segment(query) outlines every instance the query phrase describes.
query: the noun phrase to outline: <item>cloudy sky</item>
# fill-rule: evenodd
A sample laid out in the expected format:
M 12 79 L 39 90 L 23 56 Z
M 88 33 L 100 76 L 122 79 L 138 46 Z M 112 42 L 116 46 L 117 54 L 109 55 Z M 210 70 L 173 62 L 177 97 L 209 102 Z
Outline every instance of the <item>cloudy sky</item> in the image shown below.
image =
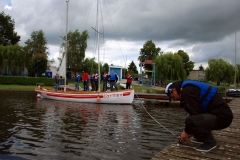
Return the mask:
M 140 50 L 146 41 L 151 40 L 156 44 L 156 47 L 160 47 L 163 54 L 167 52 L 176 52 L 181 49 L 188 53 L 191 61 L 195 62 L 195 70 L 202 64 L 205 68 L 209 59 L 224 58 L 234 65 L 235 49 L 235 34 L 236 36 L 236 52 L 237 57 L 236 62 L 240 64 L 240 0 L 100 0 L 101 4 L 102 17 L 100 21 L 104 22 L 100 26 L 104 31 L 104 42 L 102 38 L 100 48 L 100 61 L 110 64 L 119 65 L 125 67 L 132 61 L 137 65 L 139 64 L 138 58 Z M 32 32 L 42 30 L 47 38 L 50 55 L 49 58 L 56 60 L 55 66 L 59 65 L 57 58 L 60 52 L 60 44 L 62 41 L 60 37 L 66 35 L 66 0 L 0 0 L 0 9 L 15 20 L 15 30 L 21 37 L 20 45 L 24 45 L 24 42 L 29 39 Z M 97 57 L 94 40 L 95 36 L 95 32 L 92 27 L 96 28 L 97 0 L 70 0 L 68 7 L 68 30 L 74 31 L 77 30 L 81 32 L 87 29 L 89 34 L 88 47 L 86 53 L 86 57 L 92 58 Z

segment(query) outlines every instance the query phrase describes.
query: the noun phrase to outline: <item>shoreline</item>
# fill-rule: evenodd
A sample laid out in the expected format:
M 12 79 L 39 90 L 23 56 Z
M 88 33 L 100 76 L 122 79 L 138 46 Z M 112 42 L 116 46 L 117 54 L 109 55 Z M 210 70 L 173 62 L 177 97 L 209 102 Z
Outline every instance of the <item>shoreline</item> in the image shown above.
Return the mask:
M 0 89 L 0 91 L 12 91 L 17 92 L 21 91 L 28 92 L 35 92 L 35 90 L 25 89 L 14 89 L 8 88 L 10 89 Z

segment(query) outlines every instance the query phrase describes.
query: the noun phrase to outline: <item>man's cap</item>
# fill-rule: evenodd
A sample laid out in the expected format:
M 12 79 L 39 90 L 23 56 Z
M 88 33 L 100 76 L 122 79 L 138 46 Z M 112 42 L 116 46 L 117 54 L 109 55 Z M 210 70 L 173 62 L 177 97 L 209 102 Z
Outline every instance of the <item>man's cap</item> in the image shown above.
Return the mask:
M 174 84 L 172 82 L 168 84 L 165 89 L 165 93 L 166 93 L 169 99 L 169 101 L 170 103 L 172 98 L 171 97 L 171 93 L 173 92 Z

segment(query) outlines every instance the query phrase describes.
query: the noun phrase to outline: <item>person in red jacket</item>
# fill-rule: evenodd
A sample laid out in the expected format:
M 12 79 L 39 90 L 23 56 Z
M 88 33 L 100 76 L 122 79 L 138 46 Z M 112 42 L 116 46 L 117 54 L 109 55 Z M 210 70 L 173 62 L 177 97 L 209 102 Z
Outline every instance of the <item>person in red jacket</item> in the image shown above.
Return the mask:
M 130 89 L 130 86 L 132 82 L 132 77 L 130 73 L 129 72 L 126 76 L 127 81 L 126 82 L 126 89 Z
M 88 77 L 88 73 L 83 71 L 82 72 L 82 79 L 84 87 L 84 90 L 82 91 L 87 91 L 87 85 Z

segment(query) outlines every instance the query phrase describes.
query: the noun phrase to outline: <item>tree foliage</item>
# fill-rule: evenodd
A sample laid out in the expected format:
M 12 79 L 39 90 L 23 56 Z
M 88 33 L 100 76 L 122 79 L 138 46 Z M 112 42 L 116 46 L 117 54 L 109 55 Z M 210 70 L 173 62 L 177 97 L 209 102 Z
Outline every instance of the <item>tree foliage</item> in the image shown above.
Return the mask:
M 140 57 L 139 55 L 138 59 L 140 62 L 144 62 L 146 60 L 153 60 L 159 56 L 159 53 L 161 49 L 158 46 L 157 49 L 155 43 L 151 40 L 147 41 L 143 46 L 144 47 L 140 49 Z
M 125 77 L 128 72 L 129 71 L 125 68 L 122 68 L 122 74 L 124 79 Z
M 129 64 L 128 68 L 128 72 L 130 72 L 132 74 L 138 74 L 138 71 L 136 66 L 134 62 L 133 61 Z
M 240 81 L 240 64 L 236 64 L 236 82 L 239 83 Z
M 109 65 L 106 63 L 104 63 L 103 68 L 103 72 L 107 72 L 108 74 L 109 70 Z
M 73 72 L 79 72 L 83 67 L 83 62 L 85 67 L 86 65 L 84 62 L 85 57 L 85 53 L 87 46 L 87 40 L 89 37 L 88 33 L 86 30 L 82 32 L 82 34 L 77 30 L 73 31 L 75 32 L 70 31 L 68 32 L 67 37 L 68 41 L 67 56 L 67 67 L 70 67 Z M 66 42 L 67 41 L 63 42 L 62 46 L 66 52 Z M 63 38 L 66 39 L 66 36 Z
M 190 61 L 189 62 L 189 57 L 187 53 L 182 50 L 180 50 L 176 53 L 182 58 L 183 65 L 186 72 L 187 76 L 191 73 L 189 72 L 192 71 L 194 67 L 194 62 Z
M 208 62 L 208 66 L 205 71 L 205 75 L 206 79 L 207 80 L 215 82 L 217 82 L 217 85 L 220 85 L 221 82 L 229 83 L 233 82 L 234 74 L 234 67 L 227 61 L 223 59 L 210 59 Z
M 170 52 L 168 53 L 166 53 L 160 56 L 154 60 L 156 73 L 155 75 L 157 80 L 158 79 L 162 81 L 167 80 L 177 80 L 181 79 L 184 80 L 187 78 L 186 71 L 184 68 L 184 63 L 183 65 L 182 57 L 176 53 L 174 54 Z
M 39 53 L 35 54 L 32 58 L 30 62 L 29 75 L 33 76 L 34 75 L 36 74 L 38 77 L 42 75 L 44 72 L 45 74 L 45 72 L 47 68 L 47 64 L 48 62 L 46 54 L 42 53 Z
M 39 77 L 43 73 L 41 69 L 37 72 L 36 66 L 39 64 L 38 67 L 39 66 L 46 70 L 48 66 L 48 63 L 45 64 L 45 59 L 47 62 L 47 56 L 49 53 L 47 52 L 48 48 L 47 45 L 47 41 L 43 31 L 41 30 L 37 31 L 33 31 L 31 35 L 31 38 L 25 41 L 25 46 L 23 47 L 25 62 L 25 66 L 27 67 L 30 76 L 35 76 L 37 74 Z M 37 61 L 39 58 L 39 62 L 37 63 Z M 45 65 L 47 66 L 42 66 Z M 44 55 L 46 56 L 43 56 Z
M 18 45 L 14 45 L 2 46 L 0 44 L 0 72 L 3 74 L 10 75 L 8 74 L 15 75 L 20 75 L 24 65 L 25 61 L 24 56 L 24 52 L 22 51 L 22 47 Z
M 48 50 L 47 43 L 47 41 L 43 31 L 41 30 L 37 31 L 33 31 L 31 35 L 31 38 L 26 41 L 25 42 L 25 50 L 27 53 L 27 54 L 31 56 L 31 57 L 38 53 L 43 53 L 47 55 L 50 54 L 46 51 Z
M 88 59 L 90 58 L 86 58 L 84 62 L 84 67 L 87 72 L 92 73 L 90 72 L 94 73 L 98 73 L 98 63 L 95 62 L 94 58 Z
M 13 21 L 10 16 L 5 14 L 6 13 L 2 12 L 0 14 L 0 45 L 3 45 L 4 46 L 17 44 L 20 40 L 20 36 L 15 32 L 14 33 L 15 25 L 14 19 Z
M 204 67 L 201 65 L 200 64 L 199 69 L 200 71 L 204 71 Z

